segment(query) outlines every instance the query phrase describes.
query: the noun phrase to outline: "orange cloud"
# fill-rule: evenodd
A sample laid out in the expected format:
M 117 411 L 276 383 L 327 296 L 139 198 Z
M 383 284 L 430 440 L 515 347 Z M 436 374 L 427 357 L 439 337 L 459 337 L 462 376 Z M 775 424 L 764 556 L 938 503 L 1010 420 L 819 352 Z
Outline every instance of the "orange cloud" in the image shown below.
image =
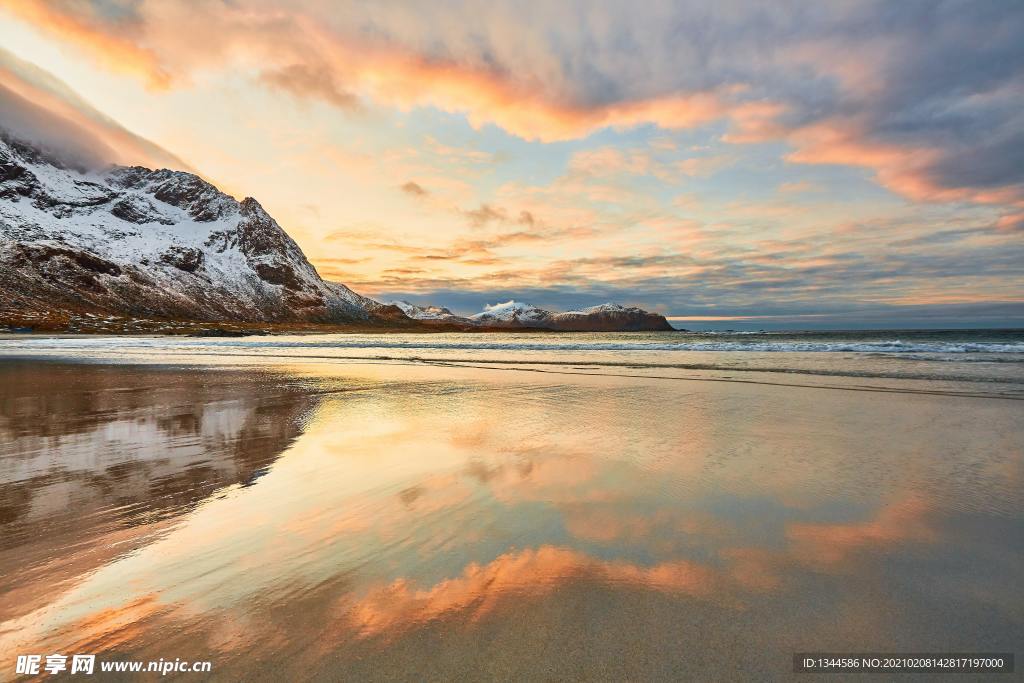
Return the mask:
M 722 139 L 727 142 L 738 143 L 752 143 L 765 142 L 783 137 L 786 131 L 785 127 L 780 123 L 779 119 L 787 110 L 785 106 L 780 103 L 764 101 L 745 102 L 734 109 L 731 116 L 732 128 Z
M 1012 232 L 1024 230 L 1024 211 L 1017 213 L 1012 212 L 1004 215 L 999 218 L 996 225 L 1000 231 L 1008 232 Z
M 66 6 L 58 7 L 55 3 L 32 0 L 6 0 L 3 7 L 22 19 L 62 39 L 79 45 L 107 66 L 116 71 L 142 77 L 149 86 L 156 88 L 165 88 L 171 86 L 172 76 L 162 65 L 154 52 L 139 45 L 136 36 L 122 36 L 113 34 L 105 27 L 79 12 L 68 11 Z
M 854 122 L 833 119 L 824 122 L 802 127 L 787 136 L 796 149 L 786 157 L 788 161 L 807 164 L 836 164 L 870 168 L 876 172 L 881 183 L 897 192 L 916 200 L 954 200 L 962 195 L 959 191 L 941 189 L 928 180 L 925 170 L 940 158 L 940 150 L 872 142 L 864 130 Z
M 790 554 L 805 565 L 834 570 L 840 569 L 855 554 L 865 550 L 882 548 L 910 541 L 929 542 L 937 540 L 937 534 L 930 524 L 929 518 L 932 508 L 925 500 L 916 496 L 911 496 L 881 509 L 874 519 L 862 523 L 844 524 L 792 524 L 786 527 L 786 536 L 790 543 Z
M 830 164 L 860 167 L 872 170 L 881 185 L 913 201 L 926 202 L 968 202 L 980 204 L 1002 205 L 1024 209 L 1024 193 L 1018 187 L 1008 187 L 995 190 L 945 186 L 936 181 L 931 170 L 947 153 L 937 148 L 889 143 L 874 141 L 866 126 L 855 120 L 835 117 L 789 129 L 778 120 L 785 110 L 771 106 L 733 113 L 736 130 L 722 138 L 733 143 L 755 143 L 781 139 L 793 146 L 793 151 L 785 157 L 787 161 L 804 164 Z M 1024 216 L 1011 208 L 996 226 L 1004 230 L 1016 229 Z
M 455 612 L 469 613 L 474 620 L 500 607 L 503 600 L 548 594 L 573 581 L 588 579 L 607 584 L 703 598 L 710 598 L 721 581 L 716 571 L 703 565 L 681 560 L 643 567 L 626 562 L 598 560 L 578 551 L 549 546 L 503 554 L 486 565 L 470 564 L 459 577 L 443 581 L 427 589 L 420 589 L 404 578 L 372 589 L 354 604 L 345 597 L 337 607 L 362 637 L 386 635 L 393 636 L 403 631 Z

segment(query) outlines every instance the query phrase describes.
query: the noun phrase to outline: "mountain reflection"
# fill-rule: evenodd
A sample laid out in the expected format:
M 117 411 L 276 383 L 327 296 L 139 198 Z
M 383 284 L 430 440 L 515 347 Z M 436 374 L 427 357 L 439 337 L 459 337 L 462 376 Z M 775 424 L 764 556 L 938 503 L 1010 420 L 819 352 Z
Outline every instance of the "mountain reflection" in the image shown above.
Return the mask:
M 305 418 L 320 400 L 314 395 L 287 387 L 269 375 L 232 371 L 219 372 L 43 363 L 0 362 L 0 594 L 7 595 L 0 605 L 0 619 L 60 588 L 62 583 L 147 543 L 168 527 L 168 523 L 224 487 L 255 481 L 300 432 Z

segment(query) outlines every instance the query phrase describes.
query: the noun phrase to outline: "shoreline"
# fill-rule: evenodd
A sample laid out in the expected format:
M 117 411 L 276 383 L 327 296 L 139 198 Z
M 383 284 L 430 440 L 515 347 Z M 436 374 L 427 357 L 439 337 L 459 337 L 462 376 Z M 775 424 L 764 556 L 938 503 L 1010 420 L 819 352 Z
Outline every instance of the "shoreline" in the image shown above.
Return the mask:
M 503 357 L 370 355 L 276 352 L 261 349 L 223 351 L 207 347 L 188 347 L 161 346 L 159 342 L 153 347 L 90 349 L 83 348 L 0 349 L 0 367 L 11 364 L 69 364 L 131 369 L 161 367 L 215 372 L 222 369 L 245 370 L 257 366 L 264 369 L 329 366 L 350 368 L 391 366 L 415 373 L 424 368 L 443 369 L 453 372 L 546 376 L 556 381 L 635 380 L 656 383 L 715 383 L 785 388 L 896 394 L 933 397 L 1023 401 L 1024 393 L 1020 380 L 967 375 L 960 372 L 944 375 L 830 367 L 799 367 L 809 355 L 798 352 L 792 363 L 782 366 L 729 365 L 723 358 L 716 362 L 645 362 L 627 359 L 612 361 L 584 357 Z M 90 335 L 48 337 L 52 339 L 90 339 Z M 161 337 L 169 342 L 177 337 Z

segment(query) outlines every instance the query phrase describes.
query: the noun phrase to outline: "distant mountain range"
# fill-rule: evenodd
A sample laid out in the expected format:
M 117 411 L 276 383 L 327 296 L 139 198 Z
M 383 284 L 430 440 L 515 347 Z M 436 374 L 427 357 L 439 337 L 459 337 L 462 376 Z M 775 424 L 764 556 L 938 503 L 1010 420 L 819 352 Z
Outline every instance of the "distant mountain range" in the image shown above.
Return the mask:
M 436 321 L 481 327 L 510 328 L 533 328 L 566 331 L 670 331 L 674 329 L 663 316 L 637 308 L 608 303 L 569 312 L 555 312 L 514 301 L 488 306 L 480 313 L 464 317 L 453 314 L 449 309 L 435 306 L 419 307 L 404 301 L 391 302 L 411 318 L 423 321 Z
M 42 329 L 75 315 L 101 319 L 152 319 L 214 323 L 316 324 L 402 328 L 539 328 L 561 330 L 672 330 L 664 316 L 610 304 L 560 314 L 513 302 L 489 307 L 475 315 L 462 318 L 441 307 L 417 307 L 402 301 L 387 305 L 358 294 L 342 284 L 323 280 L 291 237 L 252 197 L 238 201 L 192 173 L 116 166 L 98 172 L 75 167 L 47 151 L 0 131 L 0 324 L 19 325 L 36 321 Z

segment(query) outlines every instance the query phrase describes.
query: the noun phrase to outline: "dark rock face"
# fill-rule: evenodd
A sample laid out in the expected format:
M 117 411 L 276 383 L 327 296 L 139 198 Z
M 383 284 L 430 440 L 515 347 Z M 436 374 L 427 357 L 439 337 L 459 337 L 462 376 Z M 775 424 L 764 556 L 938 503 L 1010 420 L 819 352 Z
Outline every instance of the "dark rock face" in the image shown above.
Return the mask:
M 271 284 L 279 285 L 292 290 L 302 289 L 302 285 L 296 276 L 292 268 L 286 264 L 279 264 L 255 263 L 253 268 L 262 280 Z
M 25 168 L 7 159 L 0 158 L 0 198 L 14 198 L 28 196 L 38 187 L 38 182 L 35 176 Z
M 111 214 L 127 222 L 140 225 L 151 222 L 156 222 L 165 225 L 173 225 L 173 220 L 161 215 L 153 204 L 144 198 L 134 195 L 130 195 L 122 198 L 112 205 L 110 210 Z
M 627 308 L 620 310 L 599 311 L 585 314 L 571 313 L 558 314 L 548 328 L 565 331 L 674 331 L 674 329 L 664 316 L 637 308 Z
M 67 264 L 92 273 L 119 276 L 123 270 L 116 264 L 89 253 L 65 248 L 41 245 L 19 246 L 15 248 L 14 257 L 14 262 L 24 264 L 31 263 L 45 267 L 49 267 L 53 261 L 58 268 Z
M 157 199 L 173 206 L 185 209 L 195 220 L 206 222 L 215 220 L 223 215 L 222 208 L 213 200 L 219 198 L 219 192 L 214 188 L 197 177 L 193 176 L 184 180 L 172 179 L 158 185 L 153 190 L 153 196 Z
M 297 245 L 280 227 L 255 199 L 247 196 L 239 205 L 240 220 L 237 225 L 237 244 L 243 253 L 251 257 L 286 254 L 298 251 Z
M 24 275 L 30 271 L 46 281 L 45 294 L 56 301 L 71 304 L 87 300 L 106 291 L 107 282 L 121 277 L 124 271 L 119 265 L 88 252 L 61 247 L 45 245 L 15 245 L 6 255 L 6 263 L 15 265 L 19 272 L 12 277 L 4 269 L 4 261 L 0 261 L 0 294 L 6 293 L 11 299 L 21 298 L 31 300 L 43 292 L 33 292 L 32 279 Z
M 398 322 L 401 321 L 405 321 L 409 319 L 401 308 L 392 304 L 381 304 L 374 308 L 374 313 L 383 320 Z
M 293 290 L 301 290 L 306 289 L 296 269 L 313 269 L 298 246 L 254 198 L 245 198 L 239 205 L 240 220 L 237 225 L 236 243 L 239 249 L 246 257 L 252 267 L 264 281 Z
M 17 200 L 22 197 L 29 197 L 39 190 L 39 182 L 35 175 L 25 167 L 20 158 L 14 154 L 12 149 L 0 143 L 0 199 Z
M 165 253 L 161 255 L 161 261 L 181 270 L 189 273 L 193 273 L 202 266 L 204 259 L 204 253 L 198 249 L 174 246 L 170 248 Z

